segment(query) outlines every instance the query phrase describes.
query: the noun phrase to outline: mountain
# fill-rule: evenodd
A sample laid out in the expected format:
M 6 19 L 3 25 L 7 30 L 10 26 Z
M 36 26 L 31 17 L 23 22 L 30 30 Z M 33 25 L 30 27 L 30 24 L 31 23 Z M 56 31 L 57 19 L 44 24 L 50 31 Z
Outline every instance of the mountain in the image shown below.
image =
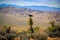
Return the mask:
M 33 15 L 33 18 L 32 17 L 34 24 L 33 26 L 41 26 L 41 27 L 48 27 L 49 26 L 49 23 L 50 21 L 55 20 L 57 24 L 60 24 L 60 8 L 52 8 L 52 9 L 50 9 L 50 7 L 43 7 L 41 6 L 42 8 L 39 7 L 36 7 L 36 10 L 35 9 L 30 9 L 31 7 L 28 8 L 28 7 L 25 6 L 25 7 L 22 7 L 22 6 L 17 6 L 17 5 L 2 4 L 0 5 L 0 25 L 13 25 L 13 26 L 21 26 L 22 28 L 23 26 L 30 26 L 28 25 L 28 19 L 29 19 L 29 16 L 27 15 L 32 14 Z M 39 9 L 42 9 L 42 10 L 37 10 L 39 8 Z M 44 8 L 47 10 L 44 10 Z M 35 6 L 33 6 L 35 8 Z M 54 9 L 52 10 L 52 9 Z M 42 10 L 43 10 L 43 11 Z M 48 10 L 48 11 L 47 11 Z M 50 10 L 51 10 L 51 11 Z M 54 11 L 53 11 L 54 10 Z M 58 10 L 58 11 L 57 11 Z
M 37 10 L 44 11 L 50 11 L 51 12 L 56 11 L 60 11 L 60 8 L 51 7 L 45 6 L 26 6 L 25 8 Z
M 13 6 L 19 8 L 25 8 L 34 10 L 45 11 L 49 11 L 51 12 L 56 11 L 60 11 L 60 8 L 53 7 L 43 6 L 19 6 L 11 4 L 0 4 L 0 8 L 1 7 Z

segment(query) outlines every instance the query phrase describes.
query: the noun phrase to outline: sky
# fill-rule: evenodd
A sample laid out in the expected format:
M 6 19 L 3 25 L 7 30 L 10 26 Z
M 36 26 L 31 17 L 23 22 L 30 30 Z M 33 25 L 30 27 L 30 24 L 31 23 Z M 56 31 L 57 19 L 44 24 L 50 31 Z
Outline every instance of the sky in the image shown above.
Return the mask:
M 0 4 L 12 4 L 22 6 L 46 6 L 53 7 L 60 8 L 60 0 L 0 0 Z

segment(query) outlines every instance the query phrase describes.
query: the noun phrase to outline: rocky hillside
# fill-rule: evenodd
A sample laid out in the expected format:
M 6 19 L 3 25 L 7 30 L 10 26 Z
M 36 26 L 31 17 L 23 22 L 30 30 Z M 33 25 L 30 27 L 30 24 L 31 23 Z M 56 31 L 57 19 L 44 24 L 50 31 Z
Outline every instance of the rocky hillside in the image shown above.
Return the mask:
M 48 26 L 48 23 L 53 20 L 55 20 L 59 25 L 60 21 L 60 11 L 54 11 L 50 12 L 52 11 L 47 11 L 35 10 L 30 9 L 21 7 L 12 6 L 10 5 L 11 6 L 6 6 L 4 7 L 0 6 L 0 25 L 13 25 L 24 26 L 28 26 L 28 15 L 31 14 L 33 15 L 33 19 L 32 17 L 34 24 L 34 26 Z

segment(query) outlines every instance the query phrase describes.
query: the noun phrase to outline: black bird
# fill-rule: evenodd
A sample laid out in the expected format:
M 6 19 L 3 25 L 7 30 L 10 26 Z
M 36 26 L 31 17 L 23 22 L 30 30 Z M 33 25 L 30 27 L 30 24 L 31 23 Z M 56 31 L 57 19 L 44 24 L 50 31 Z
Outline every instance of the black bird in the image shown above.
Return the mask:
M 33 15 L 29 14 L 30 17 L 33 17 Z

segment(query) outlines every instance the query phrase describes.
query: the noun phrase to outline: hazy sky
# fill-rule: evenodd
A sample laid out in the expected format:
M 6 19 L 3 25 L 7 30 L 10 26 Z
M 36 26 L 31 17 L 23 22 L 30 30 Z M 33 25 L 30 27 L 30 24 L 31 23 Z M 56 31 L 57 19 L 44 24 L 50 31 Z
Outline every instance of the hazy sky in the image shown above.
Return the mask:
M 0 4 L 15 4 L 21 6 L 47 6 L 60 8 L 60 0 L 0 0 Z

